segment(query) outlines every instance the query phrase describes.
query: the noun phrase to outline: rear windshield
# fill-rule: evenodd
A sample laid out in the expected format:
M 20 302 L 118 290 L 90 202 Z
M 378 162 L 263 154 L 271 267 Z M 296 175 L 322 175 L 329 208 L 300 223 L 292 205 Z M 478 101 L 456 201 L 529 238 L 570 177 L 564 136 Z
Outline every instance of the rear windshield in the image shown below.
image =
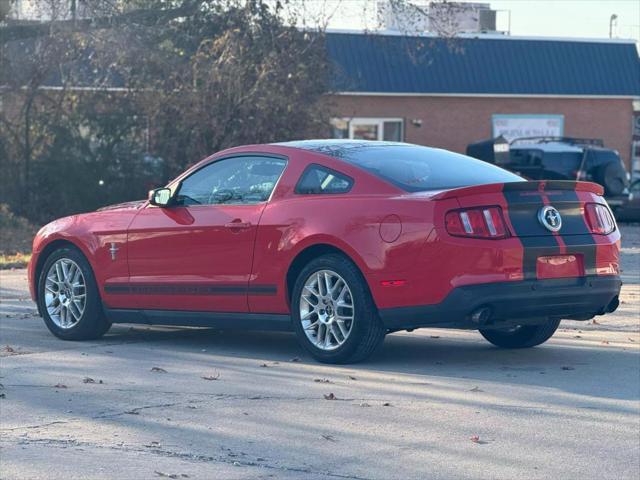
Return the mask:
M 443 150 L 418 146 L 397 144 L 393 145 L 371 145 L 361 144 L 359 148 L 346 148 L 340 150 L 339 158 L 364 169 L 408 192 L 446 189 L 485 184 L 524 181 L 523 178 L 494 165 L 463 155 Z

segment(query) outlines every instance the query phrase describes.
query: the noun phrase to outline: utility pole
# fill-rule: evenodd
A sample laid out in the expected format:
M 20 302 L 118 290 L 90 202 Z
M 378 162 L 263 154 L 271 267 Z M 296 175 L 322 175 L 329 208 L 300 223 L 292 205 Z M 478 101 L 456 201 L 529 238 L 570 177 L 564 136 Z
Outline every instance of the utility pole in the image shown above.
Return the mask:
M 614 23 L 617 24 L 617 18 L 618 18 L 617 14 L 612 14 L 610 18 L 609 25 L 609 38 L 613 38 L 613 29 Z

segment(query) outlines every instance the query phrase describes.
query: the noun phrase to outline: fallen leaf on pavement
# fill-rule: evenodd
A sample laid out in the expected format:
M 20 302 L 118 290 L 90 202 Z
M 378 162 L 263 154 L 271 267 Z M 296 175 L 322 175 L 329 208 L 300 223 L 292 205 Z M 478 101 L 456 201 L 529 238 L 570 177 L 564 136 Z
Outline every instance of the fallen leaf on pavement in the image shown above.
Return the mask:
M 487 442 L 483 440 L 482 441 L 478 435 L 474 435 L 470 437 L 470 439 L 473 443 L 480 444 L 486 444 Z
M 162 373 L 166 373 L 168 372 L 164 369 L 160 367 L 152 367 L 151 370 L 151 372 Z
M 166 473 L 159 471 L 154 471 L 154 472 L 157 476 L 162 477 L 174 479 L 183 478 L 188 478 L 188 475 L 184 474 L 172 474 Z
M 337 398 L 333 393 L 329 393 L 324 395 L 325 400 L 337 400 Z

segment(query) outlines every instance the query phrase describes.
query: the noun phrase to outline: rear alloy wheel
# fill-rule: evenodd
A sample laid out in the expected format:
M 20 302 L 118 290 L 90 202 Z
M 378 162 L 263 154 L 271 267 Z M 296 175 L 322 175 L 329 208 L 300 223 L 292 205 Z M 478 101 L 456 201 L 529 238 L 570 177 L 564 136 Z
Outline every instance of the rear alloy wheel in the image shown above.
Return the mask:
M 385 330 L 379 317 L 367 285 L 357 267 L 350 261 L 341 255 L 329 254 L 313 260 L 300 272 L 293 291 L 292 309 L 294 328 L 299 339 L 305 348 L 319 361 L 329 363 L 350 363 L 360 361 L 371 355 L 384 339 Z
M 491 343 L 502 348 L 530 348 L 542 344 L 552 337 L 560 324 L 560 320 L 549 320 L 545 323 L 540 325 L 523 325 L 504 330 L 496 329 L 479 329 L 482 336 Z
M 49 330 L 59 338 L 67 340 L 81 340 L 99 338 L 111 327 L 103 312 L 100 299 L 94 276 L 89 263 L 81 253 L 73 248 L 62 248 L 55 251 L 47 258 L 41 272 L 38 284 L 38 297 L 39 309 Z
M 312 274 L 306 281 L 301 295 L 300 308 L 300 317 L 304 331 L 308 340 L 321 350 L 330 351 L 339 348 L 348 338 L 353 326 L 354 314 L 354 305 L 352 293 L 347 284 L 341 276 L 332 270 L 321 270 Z

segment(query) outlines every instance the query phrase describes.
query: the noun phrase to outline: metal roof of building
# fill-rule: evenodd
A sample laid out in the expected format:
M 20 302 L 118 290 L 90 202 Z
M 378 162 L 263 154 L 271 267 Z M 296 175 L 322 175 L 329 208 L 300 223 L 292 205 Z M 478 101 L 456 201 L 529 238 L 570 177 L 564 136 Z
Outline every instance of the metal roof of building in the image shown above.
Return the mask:
M 451 39 L 423 36 L 327 32 L 326 43 L 329 57 L 336 67 L 333 86 L 336 91 L 347 94 L 393 94 L 528 95 L 589 96 L 640 96 L 640 60 L 634 42 L 601 40 L 525 39 L 514 37 L 459 37 Z

